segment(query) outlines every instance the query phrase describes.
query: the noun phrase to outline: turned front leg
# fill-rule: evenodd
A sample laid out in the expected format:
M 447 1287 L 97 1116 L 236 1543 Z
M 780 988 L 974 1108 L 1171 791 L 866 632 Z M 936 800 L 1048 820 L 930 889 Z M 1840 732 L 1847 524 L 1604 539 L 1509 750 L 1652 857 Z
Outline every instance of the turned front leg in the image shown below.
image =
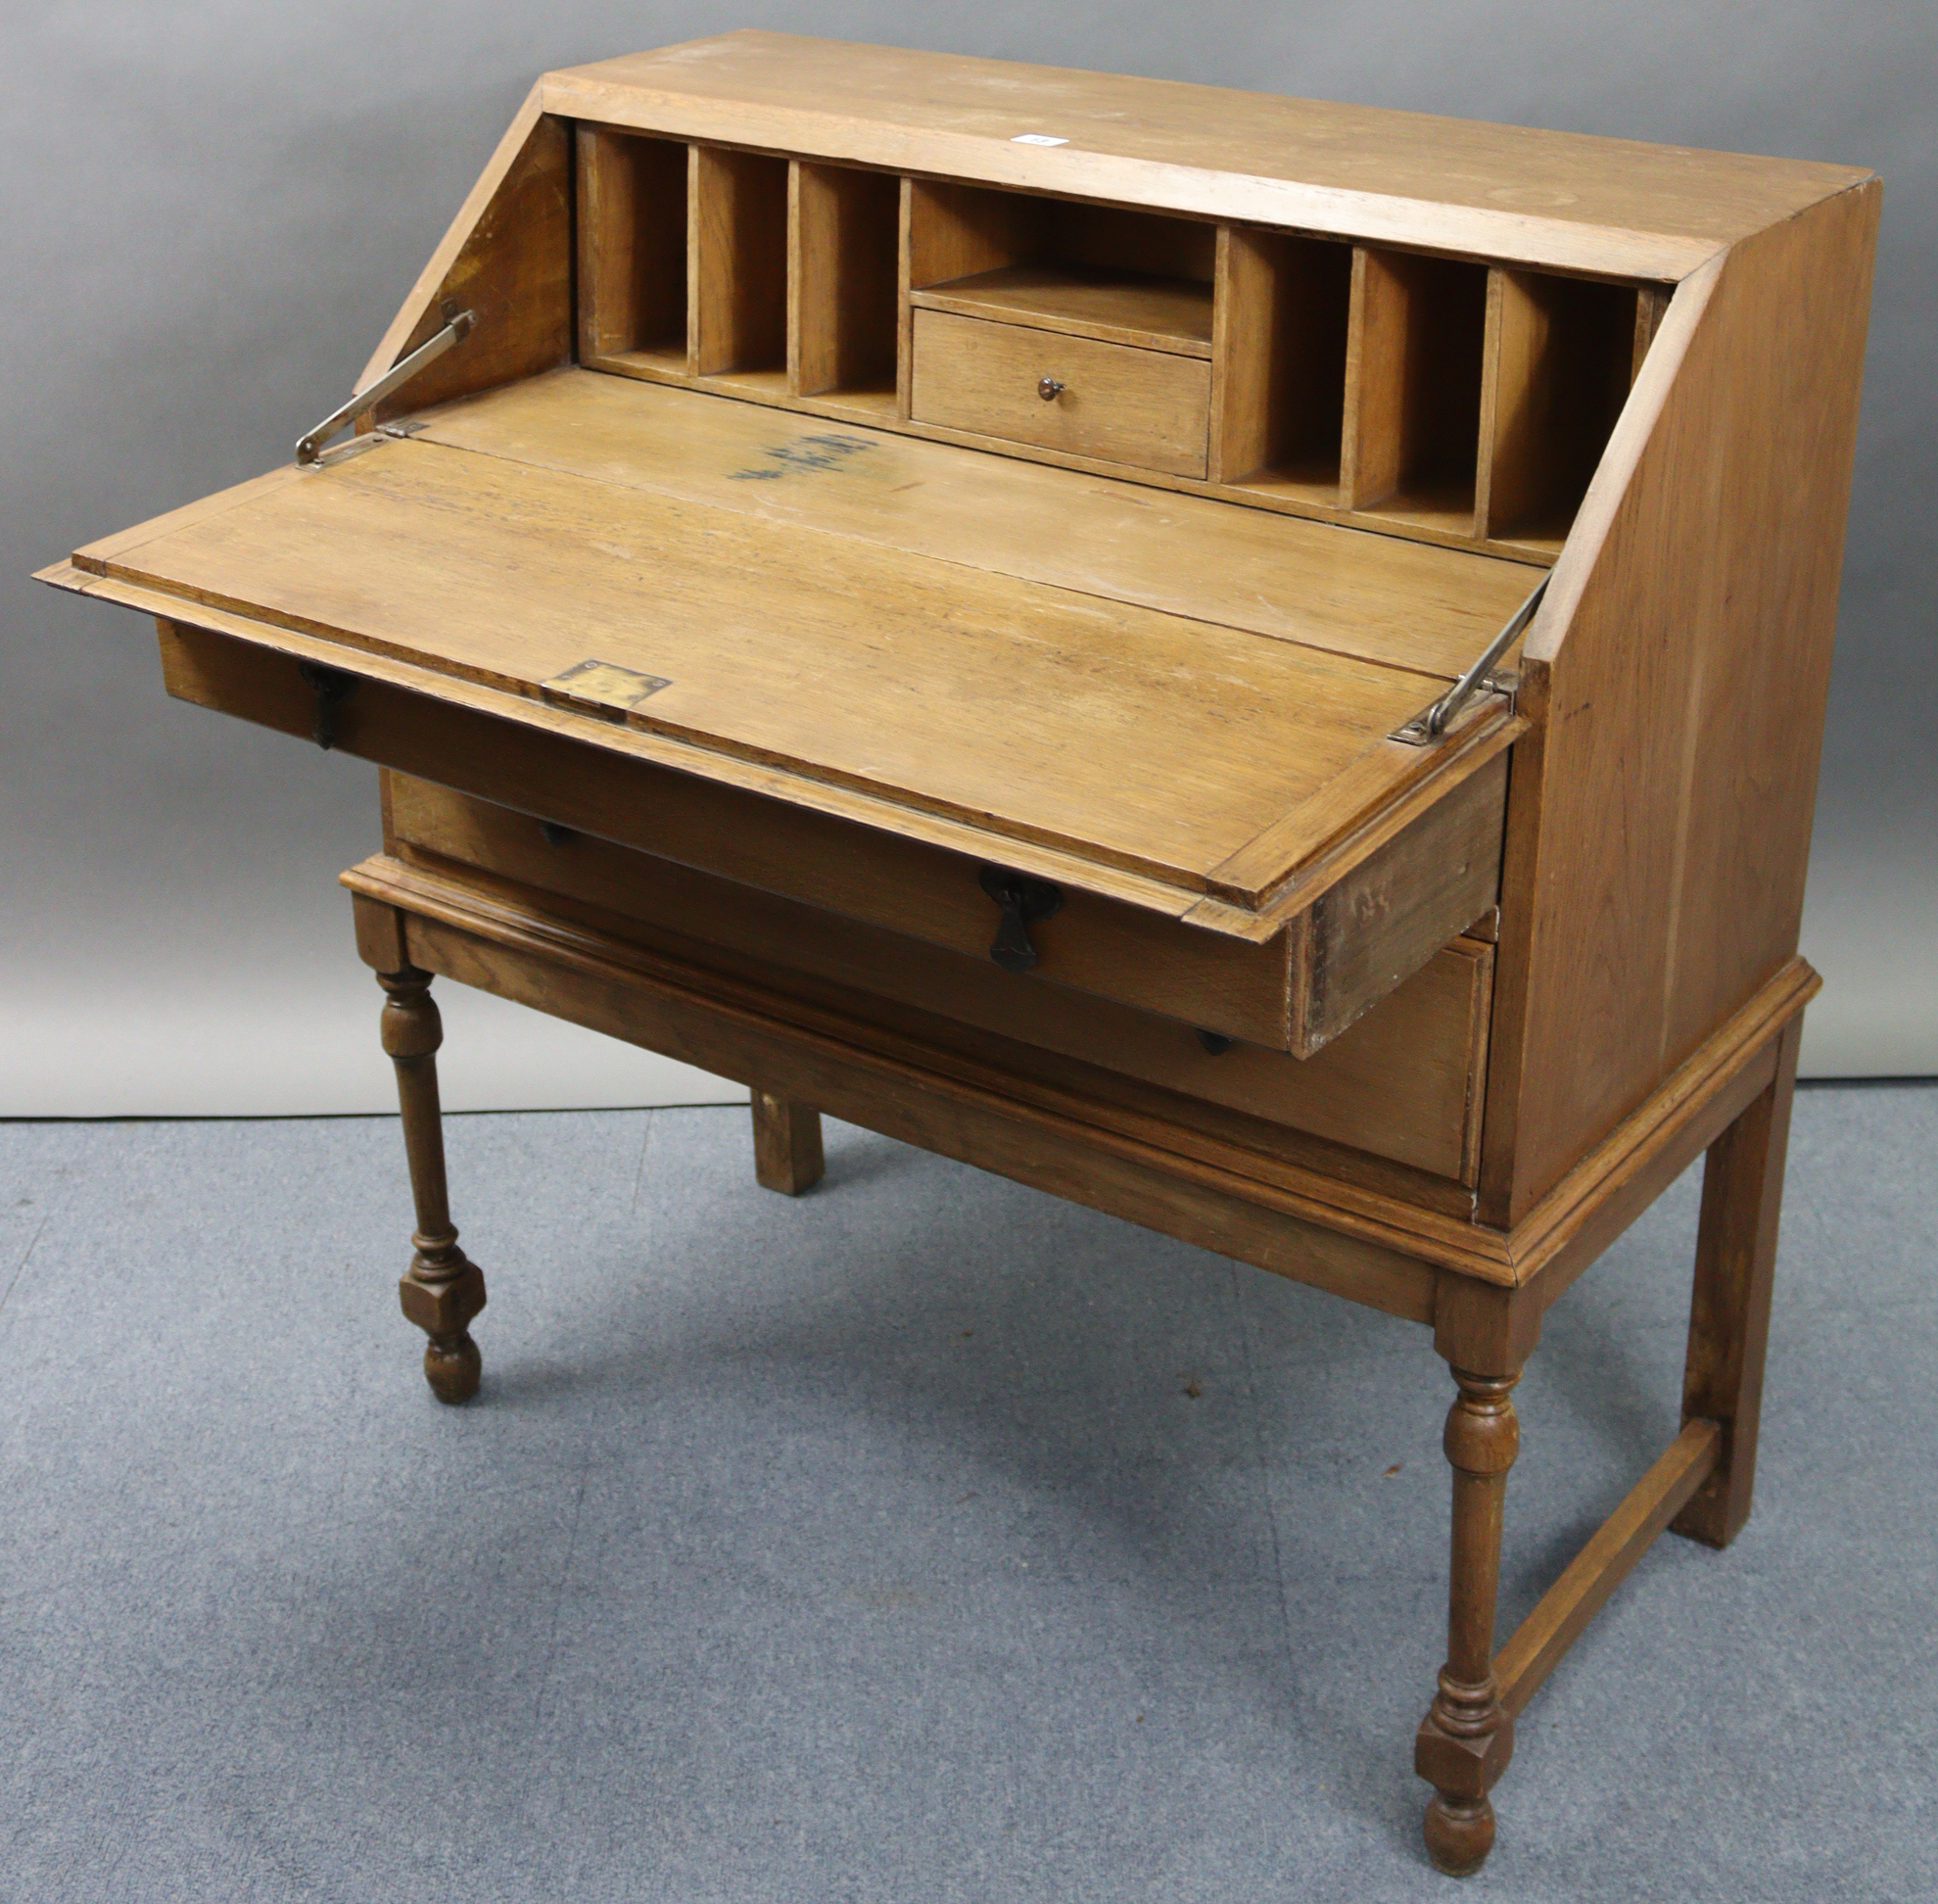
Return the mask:
M 1492 1847 L 1495 1826 L 1489 1791 L 1508 1763 L 1513 1750 L 1513 1722 L 1502 1707 L 1493 1670 L 1493 1640 L 1506 1477 L 1518 1452 L 1518 1422 L 1510 1396 L 1517 1375 L 1485 1376 L 1454 1368 L 1459 1394 L 1447 1417 L 1442 1445 L 1453 1472 L 1447 1659 L 1433 1702 L 1416 1737 L 1416 1771 L 1436 1787 L 1423 1821 L 1427 1849 L 1436 1867 L 1454 1876 L 1479 1869 Z
M 435 1055 L 442 1042 L 441 1017 L 430 995 L 431 974 L 411 967 L 376 976 L 387 996 L 381 1015 L 381 1043 L 395 1065 L 416 1219 L 412 1261 L 399 1288 L 403 1314 L 429 1335 L 423 1362 L 426 1379 L 439 1400 L 452 1404 L 470 1399 L 480 1386 L 481 1357 L 467 1327 L 487 1303 L 483 1274 L 457 1247 L 457 1231 L 450 1222 Z

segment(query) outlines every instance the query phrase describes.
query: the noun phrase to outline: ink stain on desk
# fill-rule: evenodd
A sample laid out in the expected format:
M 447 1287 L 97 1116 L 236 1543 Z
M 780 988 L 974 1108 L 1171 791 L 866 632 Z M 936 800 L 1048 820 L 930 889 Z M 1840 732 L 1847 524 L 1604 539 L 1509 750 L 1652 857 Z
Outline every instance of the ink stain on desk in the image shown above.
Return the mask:
M 874 450 L 877 446 L 870 440 L 831 432 L 806 434 L 764 451 L 769 461 L 732 472 L 731 480 L 777 480 L 790 473 L 836 470 L 844 467 L 849 458 Z

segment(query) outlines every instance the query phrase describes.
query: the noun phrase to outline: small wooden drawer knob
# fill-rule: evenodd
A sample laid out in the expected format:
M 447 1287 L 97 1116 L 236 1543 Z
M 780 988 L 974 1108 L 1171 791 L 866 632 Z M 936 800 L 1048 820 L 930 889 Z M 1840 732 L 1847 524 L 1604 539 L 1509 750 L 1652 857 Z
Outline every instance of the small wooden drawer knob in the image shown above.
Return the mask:
M 1046 374 L 1038 381 L 1037 394 L 1046 403 L 1054 401 L 1066 387 L 1064 382 Z

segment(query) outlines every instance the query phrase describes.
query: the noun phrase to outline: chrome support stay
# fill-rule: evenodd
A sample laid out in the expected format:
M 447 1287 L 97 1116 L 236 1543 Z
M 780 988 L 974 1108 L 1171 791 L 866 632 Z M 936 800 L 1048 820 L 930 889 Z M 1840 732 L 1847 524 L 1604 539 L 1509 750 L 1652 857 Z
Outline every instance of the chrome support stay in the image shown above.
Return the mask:
M 320 461 L 323 445 L 341 429 L 359 418 L 412 378 L 416 373 L 464 339 L 475 325 L 475 313 L 447 301 L 440 310 L 447 321 L 437 333 L 392 367 L 384 376 L 358 392 L 298 440 L 295 454 L 298 465 L 313 465 Z
M 1435 702 L 1387 738 L 1410 745 L 1426 745 L 1441 738 L 1455 715 L 1479 689 L 1501 692 L 1511 691 L 1490 677 L 1489 671 L 1532 621 L 1551 578 L 1545 574 L 1464 674 Z

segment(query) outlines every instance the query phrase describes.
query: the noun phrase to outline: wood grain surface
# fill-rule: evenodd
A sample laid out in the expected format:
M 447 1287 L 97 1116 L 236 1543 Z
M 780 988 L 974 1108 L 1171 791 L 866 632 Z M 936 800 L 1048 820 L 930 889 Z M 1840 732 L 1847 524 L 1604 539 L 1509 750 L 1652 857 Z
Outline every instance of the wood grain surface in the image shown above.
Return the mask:
M 787 244 L 788 390 L 795 397 L 838 393 L 879 395 L 892 405 L 896 384 L 900 185 L 892 175 L 796 161 L 791 167 Z
M 423 419 L 422 439 L 864 540 L 1108 599 L 1155 608 L 1448 680 L 1457 677 L 1525 595 L 1535 576 L 1522 564 L 1252 510 L 889 434 L 781 415 L 690 393 L 570 369 L 441 409 Z
M 1676 293 L 1524 647 L 1522 700 L 1536 731 L 1517 755 L 1504 874 L 1499 1009 L 1483 1185 L 1491 1221 L 1510 1223 L 1792 957 L 1796 949 L 1834 623 L 1878 198 L 1875 185 L 1848 192 L 1747 242 Z
M 543 87 L 552 112 L 899 169 L 918 146 L 928 173 L 1253 222 L 1604 273 L 1677 279 L 1727 245 L 1865 177 L 1862 167 L 1712 153 L 1164 81 L 743 30 L 547 74 Z M 1066 140 L 1055 148 L 1016 143 L 1024 133 Z
M 604 744 L 608 724 L 577 714 L 411 672 L 395 663 L 362 662 L 367 672 L 338 717 L 338 750 L 511 807 L 525 814 L 986 960 L 999 915 L 978 880 L 977 840 L 958 836 L 954 848 L 891 828 L 888 815 L 816 810 L 782 797 L 759 775 L 735 785 L 681 770 L 677 742 L 644 756 Z M 1132 902 L 1068 883 L 1061 912 L 1037 929 L 1038 977 L 1099 993 L 1284 1051 L 1288 1041 L 1288 950 L 1282 929 L 1259 942 L 1213 928 L 1184 929 L 1144 891 Z M 227 634 L 168 621 L 160 630 L 164 679 L 171 694 L 307 739 L 313 725 L 313 696 L 298 668 L 324 644 L 283 652 Z M 1052 860 L 1042 872 L 1068 881 L 1070 869 Z M 651 744 L 654 738 L 624 729 L 616 738 Z
M 687 330 L 693 371 L 702 374 L 783 369 L 786 357 L 788 165 L 779 157 L 696 145 L 690 149 L 687 229 Z
M 1031 263 L 999 267 L 909 294 L 916 307 L 1023 325 L 1138 348 L 1206 357 L 1211 357 L 1212 292 L 1210 284 L 1124 272 L 1088 271 L 1079 267 Z
M 445 325 L 441 305 L 448 299 L 474 312 L 472 333 L 369 414 L 379 423 L 412 409 L 531 376 L 570 361 L 575 348 L 572 133 L 566 119 L 541 110 L 539 89 L 535 87 L 356 383 L 364 389 Z
M 1075 1106 L 1011 1090 L 1001 1075 L 954 1062 L 940 1066 L 915 1042 L 874 1034 L 835 1014 L 785 1002 L 721 975 L 656 956 L 484 890 L 377 859 L 343 875 L 353 892 L 406 912 L 405 939 L 414 964 L 735 1078 L 849 1120 L 1145 1224 L 1411 1320 L 1431 1319 L 1433 1272 L 1364 1233 L 1351 1220 L 1247 1176 L 1086 1122 Z
M 1640 365 L 1635 344 L 1644 301 L 1633 289 L 1549 275 L 1496 270 L 1489 273 L 1481 426 L 1481 469 L 1476 509 L 1486 536 L 1559 550 Z
M 637 138 L 583 124 L 577 128 L 576 157 L 579 357 L 585 362 L 619 354 L 648 353 L 683 374 L 686 369 L 688 157 L 685 147 L 676 142 Z
M 1352 252 L 1347 246 L 1222 226 L 1213 361 L 1212 478 L 1221 482 L 1269 486 L 1322 505 L 1339 503 Z
M 1422 750 L 1393 746 L 1383 738 L 1432 696 L 1427 680 L 1296 645 L 672 498 L 415 441 L 391 441 L 118 553 L 102 565 L 113 576 L 528 696 L 544 681 L 592 657 L 670 681 L 627 720 L 720 750 L 1205 891 L 1212 871 L 1270 829 L 1285 872 L 1320 842 L 1286 833 L 1282 822 L 1351 769 L 1369 813 L 1422 772 Z M 1312 811 L 1329 833 L 1347 830 L 1323 804 Z M 1245 905 L 1247 892 L 1225 876 L 1221 895 Z

